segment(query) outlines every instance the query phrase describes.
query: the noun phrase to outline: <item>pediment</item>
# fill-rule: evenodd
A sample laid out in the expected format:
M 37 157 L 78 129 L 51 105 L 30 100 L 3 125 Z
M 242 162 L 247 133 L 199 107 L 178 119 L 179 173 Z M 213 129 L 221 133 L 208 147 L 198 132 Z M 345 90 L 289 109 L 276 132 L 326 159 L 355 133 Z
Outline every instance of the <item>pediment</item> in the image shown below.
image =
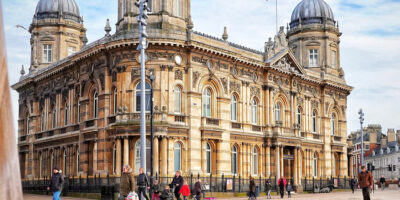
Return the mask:
M 300 64 L 297 60 L 292 52 L 287 48 L 267 61 L 267 65 L 272 68 L 283 72 L 292 74 L 305 75 L 306 73 L 302 66 Z

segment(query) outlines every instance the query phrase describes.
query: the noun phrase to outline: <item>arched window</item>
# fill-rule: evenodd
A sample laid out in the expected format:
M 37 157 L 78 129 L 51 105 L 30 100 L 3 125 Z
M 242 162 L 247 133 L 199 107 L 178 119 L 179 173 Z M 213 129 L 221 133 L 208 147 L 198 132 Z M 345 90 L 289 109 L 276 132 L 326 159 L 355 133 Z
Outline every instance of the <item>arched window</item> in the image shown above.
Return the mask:
M 210 88 L 206 88 L 203 92 L 203 98 L 202 96 L 203 104 L 203 117 L 206 117 L 211 118 L 211 105 L 212 107 L 211 102 L 212 94 Z
M 312 114 L 312 132 L 315 133 L 316 133 L 317 129 L 317 114 L 315 110 L 314 110 Z
M 117 88 L 114 88 L 113 97 L 113 114 L 116 115 L 117 113 L 117 94 L 118 96 L 117 92 Z
M 318 163 L 317 154 L 315 151 L 313 159 L 314 171 L 314 177 L 317 177 L 318 173 Z
M 255 98 L 252 100 L 251 111 L 251 117 L 252 115 L 251 120 L 252 124 L 257 124 L 258 122 L 258 115 L 257 111 L 258 103 L 256 99 Z
M 116 161 L 117 153 L 116 144 L 114 144 L 113 147 L 113 173 L 115 176 L 116 172 Z
M 77 122 L 79 123 L 81 121 L 80 116 L 81 105 L 78 99 L 77 108 Z
M 212 165 L 212 151 L 211 146 L 208 142 L 206 145 L 206 162 L 207 166 L 206 167 L 207 173 L 211 173 Z
M 301 113 L 302 115 L 301 111 L 301 107 L 298 107 L 297 110 L 297 123 L 301 129 Z
M 150 94 L 151 86 L 146 81 L 145 88 L 145 111 L 148 112 L 150 111 Z M 139 82 L 136 87 L 136 112 L 140 112 L 141 110 L 141 82 Z
M 53 108 L 52 115 L 52 127 L 53 129 L 56 128 L 57 118 L 57 113 L 55 108 Z
M 96 91 L 93 96 L 93 118 L 97 119 L 98 117 L 98 94 Z
M 235 95 L 232 95 L 231 100 L 231 120 L 233 121 L 237 121 L 237 99 Z
M 64 119 L 65 125 L 68 125 L 68 103 L 65 103 L 64 112 Z
M 140 147 L 140 143 L 141 145 L 140 139 L 138 139 L 135 145 L 135 173 L 139 173 L 140 165 L 141 152 Z M 146 158 L 150 158 L 150 141 L 148 140 L 146 140 Z M 146 159 L 146 171 L 150 171 L 151 166 L 150 165 L 150 159 Z
M 335 121 L 336 119 L 336 115 L 333 113 L 331 117 L 331 135 L 334 136 L 336 131 L 336 125 Z
M 238 154 L 237 149 L 237 147 L 235 146 L 232 147 L 231 158 L 231 164 L 232 174 L 237 174 L 238 170 L 238 165 L 237 152 Z
M 276 103 L 275 106 L 275 121 L 281 121 L 281 107 L 279 103 Z
M 181 144 L 177 142 L 176 144 L 175 142 L 174 149 L 174 171 L 182 170 L 181 169 Z
M 41 117 L 41 131 L 44 131 L 45 129 L 45 113 L 43 110 Z
M 181 99 L 182 101 L 181 88 L 178 86 L 176 86 L 174 92 L 174 105 L 175 103 L 174 111 L 176 114 L 180 114 L 181 112 Z
M 258 150 L 255 146 L 252 151 L 252 164 L 251 162 L 252 166 L 251 164 L 252 168 L 252 173 L 253 175 L 257 175 L 258 173 Z

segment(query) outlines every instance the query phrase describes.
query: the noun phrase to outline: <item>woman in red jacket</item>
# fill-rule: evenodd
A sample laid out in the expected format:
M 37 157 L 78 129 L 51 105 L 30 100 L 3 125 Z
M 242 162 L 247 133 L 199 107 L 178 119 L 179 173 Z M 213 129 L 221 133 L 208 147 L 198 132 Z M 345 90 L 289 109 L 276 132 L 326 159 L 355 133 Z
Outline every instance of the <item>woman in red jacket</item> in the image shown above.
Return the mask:
M 187 200 L 187 197 L 190 196 L 190 191 L 189 187 L 186 180 L 185 182 L 184 180 L 184 183 L 180 191 L 179 192 L 180 195 L 181 193 L 184 198 L 184 200 Z

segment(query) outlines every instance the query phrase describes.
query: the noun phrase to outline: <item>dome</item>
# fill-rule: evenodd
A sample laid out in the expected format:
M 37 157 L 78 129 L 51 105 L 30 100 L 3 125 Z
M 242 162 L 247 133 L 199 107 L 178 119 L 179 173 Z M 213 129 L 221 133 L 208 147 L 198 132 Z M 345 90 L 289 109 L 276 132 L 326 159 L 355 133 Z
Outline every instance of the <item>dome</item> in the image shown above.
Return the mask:
M 36 7 L 35 16 L 37 19 L 54 18 L 58 18 L 62 17 L 62 18 L 78 22 L 79 23 L 82 21 L 80 15 L 79 9 L 78 6 L 74 0 L 40 0 Z
M 301 19 L 301 21 L 302 25 L 309 24 L 323 24 L 325 18 L 327 19 L 326 23 L 331 25 L 335 25 L 334 15 L 331 8 L 330 7 L 324 0 L 302 0 L 295 8 L 292 14 L 291 18 L 290 27 L 293 28 L 299 25 Z

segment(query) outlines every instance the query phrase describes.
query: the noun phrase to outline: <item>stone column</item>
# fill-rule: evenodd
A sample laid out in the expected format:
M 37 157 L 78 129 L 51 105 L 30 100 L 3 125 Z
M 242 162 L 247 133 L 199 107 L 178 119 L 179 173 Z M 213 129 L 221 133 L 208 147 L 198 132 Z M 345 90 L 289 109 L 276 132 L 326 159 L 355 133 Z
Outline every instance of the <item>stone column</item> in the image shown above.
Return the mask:
M 294 184 L 297 185 L 298 185 L 298 172 L 297 174 L 298 170 L 298 150 L 296 147 L 294 150 L 294 176 L 293 174 L 294 180 Z
M 153 146 L 153 161 L 154 175 L 157 174 L 159 175 L 159 141 L 158 137 L 154 137 Z
M 206 149 L 206 142 L 207 142 L 206 140 L 202 140 L 201 143 L 201 163 L 203 174 L 206 174 L 207 172 L 207 162 L 206 158 L 207 156 Z
M 93 173 L 94 175 L 97 171 L 97 164 L 98 160 L 97 149 L 98 148 L 97 145 L 98 147 L 97 141 L 94 141 L 93 148 Z
M 124 145 L 123 160 L 123 164 L 125 165 L 129 164 L 129 140 L 126 136 L 124 139 Z
M 168 160 L 167 156 L 168 150 L 167 145 L 168 147 L 168 142 L 166 137 L 162 137 L 161 144 L 161 156 L 160 161 L 161 159 L 160 172 L 161 176 L 167 176 L 167 158 Z
M 298 154 L 297 152 L 298 156 L 298 177 L 299 177 L 298 181 L 301 185 L 302 175 L 302 167 L 303 169 L 302 162 L 302 158 L 303 160 L 300 150 L 300 146 L 297 150 Z
M 116 175 L 121 175 L 121 139 L 117 138 L 119 139 L 116 139 Z
M 284 148 L 282 145 L 280 148 L 280 172 L 282 173 L 280 173 L 283 178 L 284 175 L 284 169 L 283 154 Z
M 277 181 L 280 177 L 280 148 L 281 147 L 277 146 L 275 148 L 275 173 L 276 179 Z
M 240 150 L 240 154 L 239 154 L 240 156 L 240 160 L 239 158 L 240 162 L 240 166 L 239 164 L 240 170 L 240 175 L 243 176 L 244 176 L 244 145 L 242 142 Z
M 353 174 L 353 156 L 350 156 L 350 165 L 349 166 L 350 170 L 349 168 L 350 174 L 349 173 L 350 177 L 354 177 Z
M 222 165 L 222 160 L 221 156 L 222 156 L 221 148 L 222 140 L 217 140 L 216 142 L 217 144 L 216 155 L 217 153 L 216 158 L 216 173 L 218 176 L 222 175 L 222 170 L 223 172 Z
M 263 171 L 267 168 L 265 167 L 266 161 L 265 163 L 266 159 L 266 148 L 263 144 L 261 150 L 260 154 L 261 158 L 261 170 L 259 174 L 264 177 L 266 176 L 266 171 Z
M 335 160 L 334 152 L 332 150 L 331 155 L 331 176 L 336 176 L 336 171 L 335 168 L 336 170 L 335 165 L 336 165 Z
M 271 174 L 271 161 L 270 156 L 271 158 L 270 151 L 270 147 L 271 146 L 267 145 L 266 150 L 266 177 L 269 177 Z

